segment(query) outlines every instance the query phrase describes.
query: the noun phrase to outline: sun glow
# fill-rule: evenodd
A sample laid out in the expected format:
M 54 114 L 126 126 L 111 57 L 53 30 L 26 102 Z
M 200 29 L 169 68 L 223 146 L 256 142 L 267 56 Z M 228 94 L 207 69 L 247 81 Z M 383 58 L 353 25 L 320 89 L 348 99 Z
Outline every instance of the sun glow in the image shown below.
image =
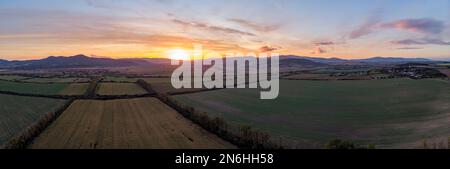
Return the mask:
M 168 53 L 170 59 L 177 60 L 190 60 L 190 58 L 189 54 L 186 50 L 180 49 L 175 49 L 168 51 L 169 55 Z

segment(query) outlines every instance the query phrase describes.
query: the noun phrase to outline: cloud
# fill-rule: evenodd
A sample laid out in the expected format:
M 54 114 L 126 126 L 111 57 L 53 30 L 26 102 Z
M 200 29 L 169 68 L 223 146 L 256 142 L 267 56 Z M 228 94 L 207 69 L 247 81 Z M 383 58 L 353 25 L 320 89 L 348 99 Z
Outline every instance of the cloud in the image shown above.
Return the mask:
M 449 41 L 445 41 L 440 39 L 428 38 L 423 38 L 421 39 L 407 39 L 395 41 L 391 41 L 391 43 L 395 44 L 404 45 L 450 45 L 450 43 Z
M 336 44 L 332 41 L 322 41 L 320 42 L 314 42 L 314 45 L 319 46 L 333 45 Z
M 274 47 L 266 45 L 267 46 L 263 46 L 260 48 L 260 52 L 269 52 L 281 49 L 281 47 Z
M 400 47 L 402 48 L 397 48 L 395 49 L 404 50 L 411 50 L 420 49 L 424 49 L 420 47 Z
M 240 19 L 236 19 L 230 18 L 232 19 L 227 19 L 230 21 L 238 24 L 244 27 L 248 28 L 261 32 L 268 32 L 273 31 L 279 29 L 281 25 L 277 24 L 269 25 L 263 25 L 252 22 L 247 20 Z
M 363 24 L 359 26 L 355 29 L 350 32 L 349 37 L 351 39 L 355 39 L 369 34 L 373 32 L 374 27 L 381 21 L 380 17 L 377 15 L 373 15 L 367 19 Z
M 437 34 L 441 33 L 444 29 L 444 23 L 441 21 L 429 18 L 422 18 L 420 19 L 404 19 L 382 24 L 378 27 L 383 28 L 392 28 L 401 30 L 405 30 L 409 31 L 414 32 L 429 34 Z
M 204 23 L 198 22 L 192 22 L 184 21 L 177 19 L 172 19 L 172 22 L 178 24 L 185 26 L 186 26 L 203 29 L 212 31 L 228 33 L 233 34 L 237 34 L 251 36 L 255 36 L 255 34 L 248 32 L 246 32 L 235 29 L 224 27 L 209 25 Z
M 352 31 L 348 35 L 350 39 L 355 39 L 372 33 L 377 30 L 382 29 L 395 29 L 402 30 L 419 33 L 426 34 L 437 34 L 442 33 L 445 28 L 445 22 L 430 18 L 409 19 L 405 19 L 384 23 L 380 23 L 379 17 L 373 16 L 368 19 L 361 25 Z
M 327 51 L 319 47 L 318 47 L 315 49 L 316 50 L 311 53 L 313 54 L 320 54 L 327 53 Z

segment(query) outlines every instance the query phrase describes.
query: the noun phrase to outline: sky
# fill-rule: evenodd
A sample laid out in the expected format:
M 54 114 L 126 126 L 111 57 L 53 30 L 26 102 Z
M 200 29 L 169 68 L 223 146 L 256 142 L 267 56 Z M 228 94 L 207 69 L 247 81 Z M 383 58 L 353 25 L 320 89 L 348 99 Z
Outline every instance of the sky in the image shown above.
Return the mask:
M 124 58 L 129 57 L 165 57 L 171 49 L 191 49 L 196 45 L 201 45 L 205 53 L 223 55 L 228 53 L 267 52 L 317 57 L 364 58 L 377 56 L 398 57 L 450 58 L 450 0 L 286 0 L 129 0 L 0 0 L 0 59 L 15 60 L 35 59 L 50 56 L 66 56 L 82 54 L 98 57 Z

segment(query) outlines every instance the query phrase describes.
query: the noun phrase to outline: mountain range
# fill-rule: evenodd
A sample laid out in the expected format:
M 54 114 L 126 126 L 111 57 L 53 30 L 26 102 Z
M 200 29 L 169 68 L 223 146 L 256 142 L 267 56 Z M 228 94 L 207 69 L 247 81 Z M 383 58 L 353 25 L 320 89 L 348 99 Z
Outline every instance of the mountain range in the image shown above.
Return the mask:
M 43 59 L 18 61 L 9 61 L 0 59 L 0 68 L 29 69 L 40 69 L 63 68 L 80 68 L 113 67 L 124 67 L 148 65 L 153 65 L 170 64 L 170 59 L 152 58 L 139 58 L 123 59 L 101 58 L 90 57 L 83 55 L 76 55 L 74 56 L 51 56 Z M 351 59 L 329 58 L 321 58 L 302 56 L 288 55 L 280 56 L 280 66 L 287 66 L 289 67 L 299 65 L 312 67 L 315 66 L 322 66 L 335 63 L 396 63 L 419 62 L 433 62 L 433 60 L 422 58 L 405 58 L 383 57 L 376 57 L 364 59 Z

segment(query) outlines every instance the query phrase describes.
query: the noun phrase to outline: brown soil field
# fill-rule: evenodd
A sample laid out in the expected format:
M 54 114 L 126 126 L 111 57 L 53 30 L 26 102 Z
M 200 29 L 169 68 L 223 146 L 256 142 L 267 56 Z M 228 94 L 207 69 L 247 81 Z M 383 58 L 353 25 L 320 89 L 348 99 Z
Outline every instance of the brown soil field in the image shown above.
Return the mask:
M 136 99 L 127 99 L 103 101 L 95 100 L 77 100 L 48 128 L 31 144 L 30 148 L 45 149 L 59 149 L 63 148 L 72 149 L 103 149 L 107 148 L 118 149 L 146 149 L 161 148 L 165 149 L 218 148 L 235 148 L 233 145 L 208 132 L 185 118 L 174 110 L 161 102 L 155 98 L 140 98 Z
M 71 84 L 62 90 L 59 94 L 64 95 L 83 95 L 86 91 L 89 85 L 88 83 L 73 83 L 75 84 Z
M 98 87 L 97 94 L 102 95 L 135 95 L 146 94 L 147 92 L 142 88 L 138 85 L 134 83 L 100 83 Z

